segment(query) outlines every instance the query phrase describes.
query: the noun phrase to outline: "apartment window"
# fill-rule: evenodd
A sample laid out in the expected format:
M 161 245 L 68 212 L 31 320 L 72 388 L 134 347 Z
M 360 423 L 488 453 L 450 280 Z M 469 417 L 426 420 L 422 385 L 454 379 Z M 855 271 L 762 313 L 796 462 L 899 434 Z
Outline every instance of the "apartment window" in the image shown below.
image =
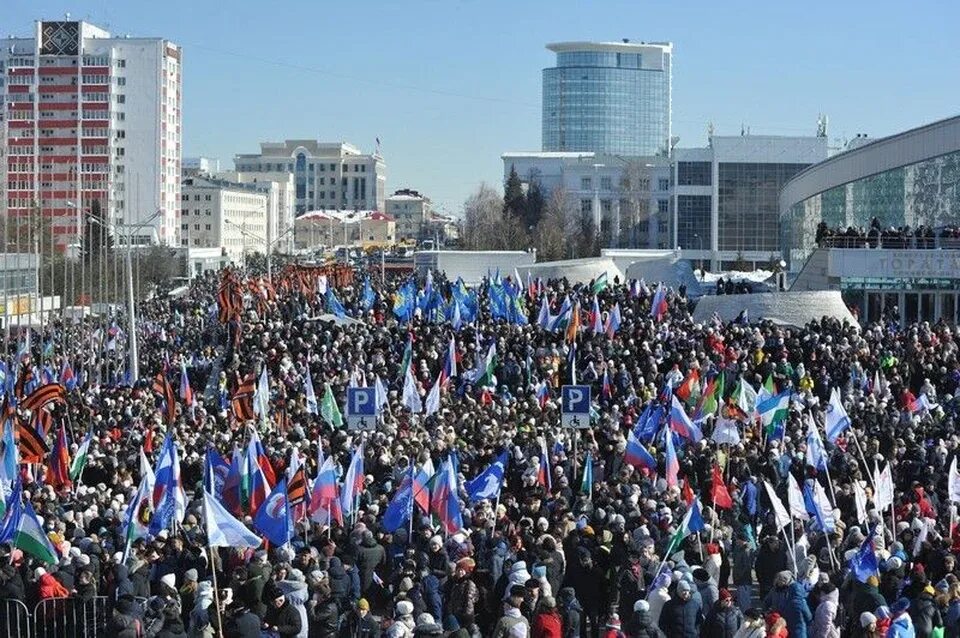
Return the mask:
M 665 214 L 669 213 L 669 200 L 665 199 L 659 199 L 657 202 L 657 210 L 658 214 Z
M 366 172 L 366 165 L 362 165 L 361 168 L 361 172 Z
M 211 229 L 211 224 L 206 224 L 205 226 L 205 230 L 208 231 L 212 230 Z
M 205 201 L 212 201 L 212 196 L 208 194 L 206 195 L 205 196 Z
M 181 224 L 181 230 L 184 231 L 188 231 L 189 229 L 189 225 L 188 223 L 185 223 Z
M 319 194 L 319 199 L 323 200 L 324 199 L 325 199 L 326 192 L 324 191 L 320 191 Z
M 335 166 L 337 166 L 333 163 L 330 163 L 329 166 L 329 170 L 332 172 L 336 170 Z
M 201 197 L 199 194 L 195 194 L 194 199 L 194 201 L 200 201 Z
M 606 190 L 608 191 L 612 189 L 612 180 L 610 176 L 601 177 L 600 184 L 601 190 Z
M 321 172 L 325 172 L 326 170 L 326 164 L 321 164 L 318 164 L 319 170 Z
M 200 224 L 198 223 L 194 225 L 194 229 L 198 231 L 200 230 Z
M 592 179 L 589 177 L 581 177 L 581 190 L 592 190 Z
M 658 178 L 658 191 L 669 191 L 669 178 Z
M 592 213 L 592 200 L 588 199 L 582 199 L 580 203 L 581 203 L 581 213 L 585 215 Z

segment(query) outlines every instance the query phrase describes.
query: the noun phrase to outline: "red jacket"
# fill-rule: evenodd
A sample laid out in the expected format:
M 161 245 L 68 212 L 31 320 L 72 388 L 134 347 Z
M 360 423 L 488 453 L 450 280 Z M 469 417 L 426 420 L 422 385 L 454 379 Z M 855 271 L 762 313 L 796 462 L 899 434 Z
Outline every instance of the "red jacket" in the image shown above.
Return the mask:
M 65 598 L 69 597 L 70 593 L 65 587 L 50 574 L 46 573 L 41 576 L 38 582 L 39 592 L 40 599 L 61 598 Z
M 560 616 L 555 610 L 539 612 L 534 618 L 532 627 L 531 638 L 562 638 L 562 622 Z

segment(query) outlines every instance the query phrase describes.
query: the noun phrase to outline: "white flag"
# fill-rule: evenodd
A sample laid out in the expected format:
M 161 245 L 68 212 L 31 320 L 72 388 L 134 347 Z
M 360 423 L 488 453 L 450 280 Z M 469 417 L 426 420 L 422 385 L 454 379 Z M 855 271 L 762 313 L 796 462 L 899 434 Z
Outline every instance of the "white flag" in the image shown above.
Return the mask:
M 417 388 L 415 379 L 412 372 L 412 366 L 407 366 L 402 396 L 402 404 L 409 409 L 412 413 L 417 414 L 421 412 L 423 408 L 421 399 Z
M 386 388 L 378 374 L 375 378 L 375 398 L 378 408 L 389 404 L 388 393 Z
M 717 419 L 714 429 L 711 435 L 711 440 L 719 444 L 728 444 L 735 445 L 740 443 L 741 439 L 736 421 L 722 417 Z
M 778 531 L 791 523 L 791 519 L 782 502 L 776 494 L 773 488 L 769 482 L 763 481 L 770 501 L 774 511 Z
M 788 474 L 788 500 L 791 514 L 795 518 L 802 520 L 809 520 L 809 513 L 807 512 L 802 491 L 796 479 L 792 474 Z
M 309 365 L 308 362 L 304 384 L 307 412 L 311 414 L 318 415 L 319 413 L 319 406 L 313 386 Z
M 958 471 L 958 460 L 956 455 L 954 457 L 950 467 L 948 478 L 948 497 L 951 502 L 960 502 L 960 471 Z
M 877 493 L 875 499 L 877 509 L 882 512 L 894 504 L 894 487 L 891 468 L 889 462 L 882 472 L 878 472 L 875 466 L 875 481 Z
M 439 411 L 440 397 L 440 390 L 442 374 L 438 377 L 434 385 L 427 396 L 425 407 L 425 412 L 428 417 Z
M 853 481 L 854 493 L 857 516 L 858 523 L 863 524 L 867 521 L 867 498 L 865 490 L 860 481 Z

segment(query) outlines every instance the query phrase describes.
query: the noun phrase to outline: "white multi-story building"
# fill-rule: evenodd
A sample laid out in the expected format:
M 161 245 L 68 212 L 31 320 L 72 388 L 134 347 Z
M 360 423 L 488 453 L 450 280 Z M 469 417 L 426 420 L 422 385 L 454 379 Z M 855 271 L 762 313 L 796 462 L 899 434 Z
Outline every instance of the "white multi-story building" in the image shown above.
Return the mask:
M 385 199 L 385 213 L 396 220 L 397 240 L 403 242 L 418 241 L 424 233 L 426 224 L 430 223 L 431 202 L 429 198 L 414 189 L 401 189 Z
M 502 155 L 505 184 L 514 169 L 526 190 L 535 182 L 539 184 L 546 201 L 556 189 L 563 189 L 571 199 L 570 205 L 582 215 L 591 217 L 605 248 L 669 248 L 670 200 L 670 163 L 666 157 L 624 157 L 617 155 L 603 155 L 591 152 L 509 152 Z
M 194 248 L 210 248 L 219 247 L 235 262 L 240 263 L 245 255 L 266 252 L 267 222 L 270 195 L 254 184 L 242 184 L 205 176 L 183 178 L 182 185 L 181 237 L 183 246 Z
M 268 196 L 267 227 L 266 239 L 272 252 L 291 253 L 294 245 L 294 186 L 292 174 L 284 172 L 258 173 L 251 173 L 232 171 L 224 171 L 217 174 L 220 178 L 237 183 L 249 185 Z
M 60 247 L 78 238 L 83 211 L 99 210 L 122 239 L 129 236 L 134 243 L 178 244 L 180 199 L 182 53 L 180 47 L 162 38 L 113 37 L 109 32 L 91 24 L 67 19 L 62 21 L 37 21 L 33 36 L 0 39 L 0 100 L 2 123 L 0 150 L 10 158 L 3 161 L 6 174 L 0 172 L 3 205 L 11 216 L 26 216 L 37 208 L 50 220 Z
M 345 142 L 324 143 L 311 140 L 287 140 L 279 143 L 267 142 L 261 143 L 261 152 L 257 154 L 239 154 L 234 158 L 235 170 L 245 173 L 265 173 L 285 172 L 293 175 L 295 213 L 299 215 L 310 210 L 383 210 L 386 184 L 385 163 L 379 153 L 365 154 L 352 145 Z

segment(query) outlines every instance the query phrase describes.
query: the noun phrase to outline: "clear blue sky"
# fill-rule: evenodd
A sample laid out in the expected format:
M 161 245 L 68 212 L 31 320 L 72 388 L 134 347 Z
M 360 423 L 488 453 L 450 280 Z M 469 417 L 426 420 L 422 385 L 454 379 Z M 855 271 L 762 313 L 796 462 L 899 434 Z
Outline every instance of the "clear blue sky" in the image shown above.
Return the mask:
M 347 140 L 369 151 L 379 135 L 387 165 L 388 189 L 419 188 L 452 213 L 459 212 L 463 200 L 481 181 L 500 184 L 502 152 L 540 149 L 540 70 L 553 63 L 544 43 L 562 40 L 668 40 L 674 43 L 673 126 L 682 146 L 703 146 L 707 122 L 712 120 L 719 134 L 738 134 L 742 122 L 759 134 L 812 134 L 819 111 L 830 115 L 830 138 L 851 137 L 861 131 L 877 137 L 960 112 L 960 48 L 955 44 L 960 5 L 952 2 L 833 1 L 829 2 L 656 1 L 478 0 L 375 0 L 340 2 L 302 0 L 203 2 L 192 0 L 89 0 L 83 3 L 48 0 L 3 0 L 3 33 L 29 34 L 35 18 L 60 19 L 65 11 L 120 33 L 166 37 L 184 46 L 184 154 L 218 157 L 230 169 L 234 153 L 257 151 L 259 141 L 317 137 L 323 140 Z

